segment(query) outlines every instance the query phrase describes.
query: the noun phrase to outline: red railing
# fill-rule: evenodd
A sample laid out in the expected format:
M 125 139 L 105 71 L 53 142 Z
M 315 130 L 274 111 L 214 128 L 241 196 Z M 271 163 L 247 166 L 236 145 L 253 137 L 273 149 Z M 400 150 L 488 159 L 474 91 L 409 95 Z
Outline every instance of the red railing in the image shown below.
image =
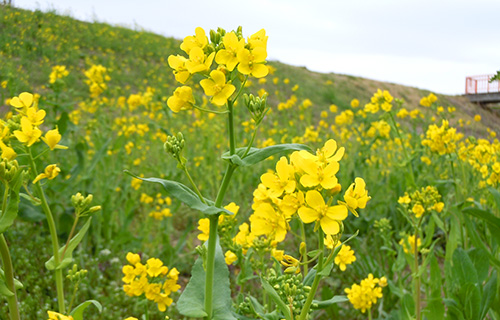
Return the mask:
M 489 80 L 495 75 L 491 74 L 492 75 L 483 75 L 466 77 L 466 81 L 465 92 L 467 94 L 476 94 L 487 93 L 500 92 L 500 81 L 497 80 L 490 83 Z

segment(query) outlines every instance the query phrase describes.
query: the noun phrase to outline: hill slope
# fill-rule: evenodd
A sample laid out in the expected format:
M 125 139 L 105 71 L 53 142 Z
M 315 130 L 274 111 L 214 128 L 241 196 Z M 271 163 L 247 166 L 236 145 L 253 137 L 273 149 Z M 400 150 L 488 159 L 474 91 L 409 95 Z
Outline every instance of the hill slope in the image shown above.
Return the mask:
M 180 52 L 179 48 L 180 41 L 143 31 L 135 31 L 102 23 L 91 23 L 83 22 L 51 12 L 29 11 L 0 5 L 0 77 L 0 82 L 7 81 L 7 92 L 3 91 L 4 97 L 13 96 L 23 91 L 34 91 L 42 93 L 45 88 L 51 68 L 55 65 L 65 65 L 70 72 L 66 82 L 76 96 L 84 95 L 87 88 L 84 82 L 83 72 L 93 64 L 101 64 L 109 69 L 111 80 L 109 86 L 120 93 L 141 91 L 149 86 L 157 89 L 159 94 L 168 97 L 171 93 L 174 82 L 171 70 L 166 62 L 168 56 Z M 299 88 L 294 94 L 299 100 L 310 99 L 317 110 L 323 110 L 333 103 L 344 109 L 353 98 L 358 98 L 363 106 L 377 89 L 389 90 L 393 96 L 405 100 L 409 109 L 418 105 L 421 97 L 426 96 L 429 92 L 415 88 L 345 75 L 331 73 L 327 74 L 311 72 L 304 68 L 290 66 L 277 62 L 270 62 L 276 69 L 274 75 L 268 76 L 268 83 L 260 85 L 271 93 L 271 101 L 277 104 L 281 98 L 272 94 L 277 90 L 283 93 L 289 87 L 297 84 Z M 451 105 L 457 107 L 458 118 L 471 119 L 476 114 L 481 114 L 485 125 L 496 129 L 499 122 L 497 116 L 489 111 L 478 108 L 462 96 L 437 95 L 444 107 Z M 474 129 L 483 132 L 482 127 L 478 126 Z M 268 43 L 272 47 L 272 34 Z

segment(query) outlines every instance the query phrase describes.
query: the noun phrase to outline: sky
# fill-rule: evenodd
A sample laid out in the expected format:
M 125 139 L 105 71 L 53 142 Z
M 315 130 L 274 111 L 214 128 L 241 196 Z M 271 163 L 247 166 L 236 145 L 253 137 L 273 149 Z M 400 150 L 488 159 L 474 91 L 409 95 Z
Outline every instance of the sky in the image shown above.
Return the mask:
M 198 25 L 207 31 L 221 27 L 228 31 L 243 25 L 243 35 L 248 36 L 263 28 L 268 36 L 268 60 L 274 60 L 297 66 L 304 66 L 309 70 L 326 73 L 333 72 L 406 85 L 444 94 L 465 94 L 465 77 L 470 76 L 496 73 L 500 68 L 500 49 L 498 15 L 500 11 L 500 1 L 496 0 L 336 0 L 325 1 L 311 0 L 257 0 L 249 1 L 227 0 L 193 0 L 189 1 L 169 0 L 44 0 L 40 1 L 12 0 L 15 6 L 27 9 L 54 10 L 81 20 L 104 22 L 136 29 L 142 29 L 170 37 L 181 39 L 192 34 Z

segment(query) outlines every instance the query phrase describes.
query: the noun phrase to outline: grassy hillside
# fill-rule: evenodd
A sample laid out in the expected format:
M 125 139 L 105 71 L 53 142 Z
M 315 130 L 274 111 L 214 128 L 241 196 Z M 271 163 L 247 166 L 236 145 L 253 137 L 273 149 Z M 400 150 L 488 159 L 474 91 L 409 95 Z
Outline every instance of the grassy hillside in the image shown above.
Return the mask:
M 143 31 L 135 31 L 102 23 L 91 23 L 83 22 L 52 12 L 29 11 L 1 6 L 0 11 L 0 60 L 0 81 L 8 81 L 7 94 L 3 91 L 4 96 L 11 96 L 23 91 L 44 92 L 51 69 L 55 65 L 65 65 L 70 72 L 66 82 L 76 97 L 85 95 L 87 88 L 84 82 L 83 72 L 93 64 L 100 64 L 108 68 L 111 79 L 109 87 L 118 93 L 127 94 L 145 90 L 149 86 L 157 89 L 158 94 L 166 97 L 171 94 L 174 81 L 171 70 L 166 62 L 168 55 L 180 53 L 179 46 L 180 40 L 166 37 Z M 259 85 L 270 93 L 271 101 L 277 104 L 287 97 L 273 94 L 278 90 L 282 93 L 298 83 L 299 87 L 295 94 L 299 100 L 310 99 L 318 113 L 334 104 L 344 110 L 353 98 L 358 98 L 363 106 L 377 89 L 389 90 L 394 97 L 403 98 L 411 109 L 418 105 L 421 98 L 430 92 L 415 88 L 334 73 L 324 74 L 309 71 L 305 68 L 291 66 L 276 62 L 269 62 L 276 69 L 275 74 L 268 77 L 268 84 Z M 480 109 L 461 96 L 438 95 L 441 104 L 445 107 L 452 105 L 457 108 L 459 118 L 470 120 L 476 114 L 482 114 L 485 125 L 496 129 L 499 124 L 498 117 L 485 110 Z M 272 47 L 272 35 L 270 35 L 270 44 Z M 290 83 L 282 83 L 286 78 Z M 474 130 L 482 131 L 480 127 Z
M 223 250 L 238 257 L 228 268 L 233 301 L 232 309 L 253 319 L 248 294 L 274 308 L 258 281 L 259 275 L 278 282 L 269 269 L 281 275 L 285 269 L 269 255 L 282 251 L 302 260 L 302 266 L 293 265 L 305 278 L 278 280 L 301 284 L 325 250 L 332 260 L 336 251 L 323 249 L 337 237 L 342 241 L 357 234 L 350 243 L 357 259 L 347 252 L 347 272 L 330 260 L 334 273 L 322 280 L 315 298 L 327 300 L 373 274 L 384 288 L 382 302 L 372 309 L 374 319 L 412 319 L 414 298 L 425 314 L 444 313 L 444 301 L 455 306 L 448 318 L 465 318 L 469 288 L 474 287 L 474 299 L 498 306 L 494 314 L 500 315 L 500 300 L 493 299 L 496 277 L 493 268 L 500 272 L 498 225 L 500 213 L 500 144 L 495 133 L 500 130 L 500 118 L 494 113 L 469 103 L 465 97 L 440 95 L 423 107 L 421 98 L 433 97 L 428 91 L 341 74 L 315 72 L 270 60 L 267 78 L 246 77 L 239 71 L 213 61 L 211 68 L 221 67 L 241 91 L 261 96 L 267 92 L 270 109 L 261 119 L 236 91 L 218 107 L 199 83 L 206 75 L 195 72 L 187 83 L 197 104 L 175 113 L 166 103 L 179 85 L 167 62 L 170 55 L 184 54 L 180 49 L 181 40 L 99 23 L 82 22 L 53 12 L 28 11 L 0 5 L 0 145 L 3 159 L 15 159 L 26 173 L 17 219 L 4 233 L 14 262 L 15 275 L 25 286 L 18 293 L 23 319 L 47 319 L 47 310 L 61 310 L 61 300 L 69 304 L 74 287 L 66 278 L 57 284 L 64 283 L 66 298 L 57 301 L 55 279 L 60 269 L 51 272 L 42 266 L 55 251 L 85 225 L 89 231 L 73 253 L 73 263 L 89 271 L 74 297 L 75 304 L 92 298 L 100 301 L 105 308 L 102 314 L 86 312 L 85 319 L 117 320 L 132 316 L 139 318 L 149 309 L 149 319 L 184 319 L 175 306 L 180 292 L 172 292 L 173 305 L 164 313 L 150 300 L 125 295 L 122 267 L 127 264 L 126 253 L 140 253 L 143 262 L 154 257 L 179 272 L 180 291 L 185 290 L 193 265 L 208 234 L 206 216 L 192 208 L 206 208 L 204 197 L 225 206 L 234 201 L 240 209 L 233 219 L 224 214 L 217 230 Z M 347 301 L 331 302 L 312 312 L 314 319 L 367 319 Z M 124 170 L 141 177 L 156 177 L 179 182 L 198 192 L 166 193 L 162 186 L 130 177 Z M 92 205 L 101 205 L 100 212 L 76 218 L 77 207 L 71 197 L 79 192 L 93 195 Z M 318 150 L 317 156 L 299 153 L 284 158 L 286 152 L 269 155 L 267 147 L 280 144 L 286 151 L 304 149 Z M 163 148 L 176 132 L 183 132 L 183 156 L 172 157 L 173 146 Z M 34 92 L 33 107 L 19 106 L 22 92 Z M 3 206 L 16 194 L 0 181 L 0 191 L 5 191 Z M 234 153 L 229 161 L 223 154 L 238 147 L 247 152 L 239 158 Z M 477 276 L 455 276 L 464 272 L 456 260 L 469 261 L 466 272 Z M 265 220 L 275 213 L 280 228 L 271 228 Z M 294 289 L 285 293 L 303 302 L 305 295 Z M 339 212 L 333 218 L 323 219 L 333 205 Z M 0 298 L 0 320 L 9 308 Z M 187 193 L 195 205 L 185 205 Z M 268 48 L 273 45 L 273 34 L 269 34 Z M 330 232 L 324 239 L 323 222 Z M 184 168 L 176 162 L 188 158 Z M 260 208 L 271 209 L 258 217 Z M 265 319 L 285 318 L 276 314 Z M 45 142 L 52 131 L 52 143 Z M 422 245 L 414 246 L 416 236 Z M 56 127 L 62 138 L 57 141 Z M 59 150 L 54 143 L 67 147 Z M 322 270 L 317 276 L 331 273 Z

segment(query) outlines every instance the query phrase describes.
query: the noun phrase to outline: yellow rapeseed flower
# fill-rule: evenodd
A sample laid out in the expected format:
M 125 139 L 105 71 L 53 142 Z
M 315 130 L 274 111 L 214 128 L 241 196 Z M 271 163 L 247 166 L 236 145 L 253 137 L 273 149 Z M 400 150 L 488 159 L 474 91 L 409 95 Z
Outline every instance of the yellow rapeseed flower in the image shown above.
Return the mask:
M 16 108 L 17 111 L 22 114 L 26 114 L 28 108 L 31 107 L 34 101 L 34 97 L 33 94 L 27 92 L 23 92 L 17 97 L 12 98 L 10 101 L 10 105 Z
M 207 96 L 212 96 L 211 102 L 217 106 L 223 106 L 236 89 L 234 85 L 226 83 L 226 78 L 223 72 L 217 70 L 213 70 L 210 74 L 210 79 L 204 79 L 200 81 L 200 85 L 203 87 L 204 91 Z
M 309 223 L 318 221 L 324 233 L 330 235 L 334 235 L 340 233 L 340 222 L 347 217 L 348 211 L 345 206 L 341 205 L 328 206 L 319 192 L 315 190 L 311 190 L 306 193 L 305 199 L 308 206 L 303 206 L 299 208 L 298 213 L 301 220 L 305 223 Z
M 269 172 L 262 175 L 261 178 L 262 183 L 271 190 L 271 196 L 275 197 L 279 197 L 285 192 L 289 194 L 293 192 L 296 187 L 296 183 L 294 179 L 294 171 L 293 166 L 289 165 L 286 157 L 281 157 L 276 166 L 276 173 Z
M 185 61 L 185 66 L 190 74 L 193 74 L 201 72 L 205 72 L 209 70 L 215 56 L 215 52 L 211 53 L 210 55 L 206 56 L 202 49 L 198 47 L 195 47 L 190 50 L 189 56 L 189 60 Z
M 216 55 L 215 60 L 218 64 L 222 64 L 226 66 L 229 71 L 233 71 L 239 61 L 238 62 L 237 54 L 240 50 L 244 49 L 245 43 L 244 39 L 238 39 L 237 35 L 233 31 L 225 35 L 222 40 L 224 45 L 224 49 L 219 50 Z
M 62 136 L 60 134 L 58 130 L 58 128 L 52 130 L 50 130 L 46 133 L 44 137 L 40 138 L 49 146 L 50 150 L 59 149 L 68 149 L 68 147 L 66 146 L 61 145 L 57 144 L 60 142 Z
M 198 26 L 195 30 L 195 35 L 193 36 L 189 36 L 185 37 L 183 42 L 181 43 L 180 48 L 189 55 L 191 50 L 194 48 L 199 48 L 203 49 L 204 47 L 208 45 L 208 39 L 203 28 L 199 27 Z
M 366 203 L 372 198 L 368 196 L 368 191 L 365 189 L 366 185 L 365 181 L 360 177 L 355 178 L 355 183 L 351 184 L 349 188 L 345 191 L 344 199 L 349 207 L 354 210 L 358 208 L 364 209 L 366 207 Z
M 261 203 L 257 208 L 254 213 L 250 216 L 251 228 L 252 232 L 255 236 L 264 235 L 269 239 L 276 240 L 274 241 L 280 242 L 284 240 L 286 236 L 288 227 L 285 216 L 281 214 L 274 209 L 271 204 L 267 203 Z
M 238 257 L 232 251 L 228 250 L 225 254 L 225 261 L 227 265 L 230 265 L 238 259 Z
M 267 54 L 265 47 L 257 47 L 252 50 L 243 49 L 238 52 L 237 57 L 239 62 L 238 69 L 239 72 L 245 75 L 249 75 L 253 76 L 257 78 L 261 78 L 267 76 L 269 70 L 264 64 Z
M 42 133 L 37 127 L 35 127 L 27 117 L 22 117 L 21 120 L 21 130 L 15 130 L 14 133 L 15 137 L 22 143 L 29 147 L 35 143 L 40 137 Z
M 209 239 L 210 221 L 208 218 L 203 218 L 198 221 L 198 230 L 202 232 L 196 237 L 201 241 L 206 241 Z
M 334 260 L 334 263 L 339 266 L 339 267 L 341 271 L 345 271 L 346 269 L 346 265 L 352 264 L 355 260 L 356 262 L 356 257 L 353 250 L 351 250 L 351 247 L 347 245 L 343 245 Z
M 51 180 L 58 176 L 61 170 L 60 169 L 56 164 L 53 164 L 49 165 L 45 168 L 44 173 L 39 174 L 39 175 L 34 179 L 33 184 L 45 178 Z
M 168 107 L 174 112 L 178 112 L 182 110 L 187 110 L 191 108 L 196 103 L 192 92 L 192 88 L 188 86 L 184 86 L 177 88 L 174 92 L 173 96 L 169 97 L 167 101 Z
M 49 317 L 48 320 L 73 320 L 73 318 L 72 316 L 68 316 L 52 311 L 47 311 Z
M 175 55 L 170 55 L 168 58 L 168 63 L 171 68 L 174 69 L 174 74 L 176 81 L 181 82 L 179 83 L 185 84 L 190 77 L 191 75 L 187 68 L 185 64 L 189 60 L 182 56 L 178 55 L 174 56 Z

